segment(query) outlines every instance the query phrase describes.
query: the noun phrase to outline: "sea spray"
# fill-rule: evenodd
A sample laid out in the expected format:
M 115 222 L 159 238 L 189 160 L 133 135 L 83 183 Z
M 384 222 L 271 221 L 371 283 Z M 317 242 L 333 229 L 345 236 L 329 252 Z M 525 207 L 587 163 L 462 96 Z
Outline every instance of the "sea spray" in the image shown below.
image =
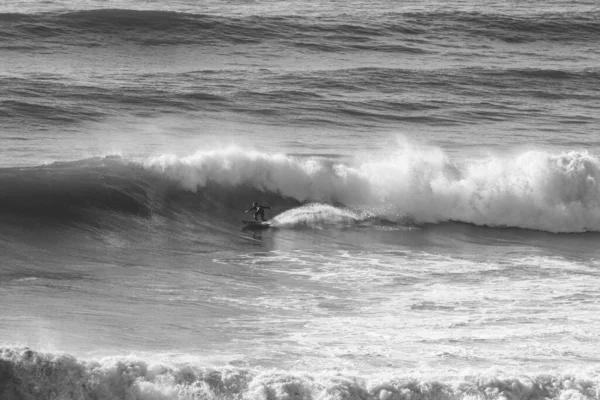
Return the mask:
M 184 189 L 194 191 L 202 189 L 209 182 L 230 187 L 248 187 L 294 199 L 301 202 L 320 202 L 343 206 L 355 211 L 377 210 L 382 218 L 401 220 L 409 217 L 418 223 L 435 223 L 453 221 L 500 227 L 516 227 L 559 232 L 600 231 L 600 160 L 597 156 L 584 151 L 557 153 L 530 151 L 504 157 L 491 156 L 473 160 L 453 160 L 439 148 L 407 146 L 385 156 L 359 160 L 351 164 L 288 156 L 283 154 L 269 154 L 232 148 L 216 151 L 202 151 L 187 157 L 163 156 L 151 158 L 144 162 L 145 167 L 178 182 Z
M 179 158 L 169 155 L 150 158 L 143 164 L 148 168 L 159 172 L 170 178 L 180 182 L 183 188 L 195 191 L 211 182 L 230 187 L 247 186 L 267 192 L 272 192 L 301 201 L 341 202 L 348 205 L 355 204 L 364 204 L 369 202 L 369 181 L 357 171 L 342 164 L 329 165 L 320 160 L 310 159 L 302 159 L 282 154 L 270 154 L 253 151 L 245 151 L 235 146 L 223 150 L 207 151 L 200 151 L 190 156 Z

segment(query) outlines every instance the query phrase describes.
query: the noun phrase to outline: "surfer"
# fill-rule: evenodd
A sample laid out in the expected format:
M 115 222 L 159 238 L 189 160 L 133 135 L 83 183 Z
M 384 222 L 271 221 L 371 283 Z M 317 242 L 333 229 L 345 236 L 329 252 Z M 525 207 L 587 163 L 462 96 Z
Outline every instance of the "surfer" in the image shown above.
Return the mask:
M 270 208 L 272 207 L 268 206 L 259 205 L 258 202 L 254 202 L 252 207 L 244 212 L 247 213 L 254 210 L 255 210 L 254 217 L 254 218 L 257 222 L 259 214 L 262 220 L 262 221 L 266 221 L 264 214 L 264 210 L 267 209 L 272 209 Z

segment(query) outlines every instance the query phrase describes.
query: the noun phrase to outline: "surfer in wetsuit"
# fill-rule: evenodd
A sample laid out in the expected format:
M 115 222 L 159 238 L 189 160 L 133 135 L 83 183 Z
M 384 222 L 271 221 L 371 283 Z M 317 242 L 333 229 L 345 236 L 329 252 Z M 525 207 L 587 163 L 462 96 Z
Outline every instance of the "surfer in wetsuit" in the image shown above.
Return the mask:
M 247 213 L 254 210 L 255 210 L 254 217 L 254 218 L 257 222 L 259 214 L 262 220 L 262 221 L 266 221 L 264 214 L 264 210 L 267 209 L 272 209 L 270 208 L 272 207 L 268 206 L 259 205 L 258 202 L 254 202 L 252 207 L 244 212 Z

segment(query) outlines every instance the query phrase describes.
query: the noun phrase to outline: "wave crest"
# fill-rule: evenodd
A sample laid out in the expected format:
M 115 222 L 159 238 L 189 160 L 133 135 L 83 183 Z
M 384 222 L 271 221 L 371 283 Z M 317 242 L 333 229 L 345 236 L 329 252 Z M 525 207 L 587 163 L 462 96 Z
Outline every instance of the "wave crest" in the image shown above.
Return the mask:
M 369 182 L 354 170 L 343 164 L 336 164 L 317 159 L 305 159 L 279 154 L 270 154 L 253 151 L 244 151 L 236 147 L 231 147 L 227 149 L 214 151 L 199 151 L 193 155 L 181 158 L 170 155 L 165 155 L 151 158 L 144 163 L 145 167 L 161 173 L 179 182 L 184 188 L 195 191 L 211 182 L 230 187 L 241 186 L 248 186 L 258 190 L 280 194 L 285 197 L 290 197 L 302 202 L 311 201 L 321 201 L 331 203 L 342 203 L 347 205 L 368 203 L 369 193 Z

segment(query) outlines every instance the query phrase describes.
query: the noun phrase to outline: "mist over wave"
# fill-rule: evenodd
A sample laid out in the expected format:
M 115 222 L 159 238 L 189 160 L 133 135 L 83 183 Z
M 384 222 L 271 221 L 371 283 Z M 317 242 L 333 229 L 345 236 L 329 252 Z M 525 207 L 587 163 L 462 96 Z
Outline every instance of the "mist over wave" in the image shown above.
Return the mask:
M 339 373 L 326 374 L 233 368 L 208 368 L 188 363 L 171 365 L 132 357 L 80 360 L 68 354 L 51 354 L 39 353 L 26 348 L 0 348 L 0 376 L 2 380 L 0 395 L 3 399 L 33 398 L 130 399 L 148 400 L 187 399 L 209 399 L 298 400 L 322 399 L 327 400 L 400 400 L 408 398 L 429 399 L 524 399 L 537 398 L 560 399 L 598 398 L 598 377 L 582 372 L 578 374 L 548 374 L 533 376 L 509 376 L 502 374 L 488 374 L 440 377 L 432 378 L 425 376 L 396 376 L 384 373 L 380 376 L 363 377 L 349 376 Z

